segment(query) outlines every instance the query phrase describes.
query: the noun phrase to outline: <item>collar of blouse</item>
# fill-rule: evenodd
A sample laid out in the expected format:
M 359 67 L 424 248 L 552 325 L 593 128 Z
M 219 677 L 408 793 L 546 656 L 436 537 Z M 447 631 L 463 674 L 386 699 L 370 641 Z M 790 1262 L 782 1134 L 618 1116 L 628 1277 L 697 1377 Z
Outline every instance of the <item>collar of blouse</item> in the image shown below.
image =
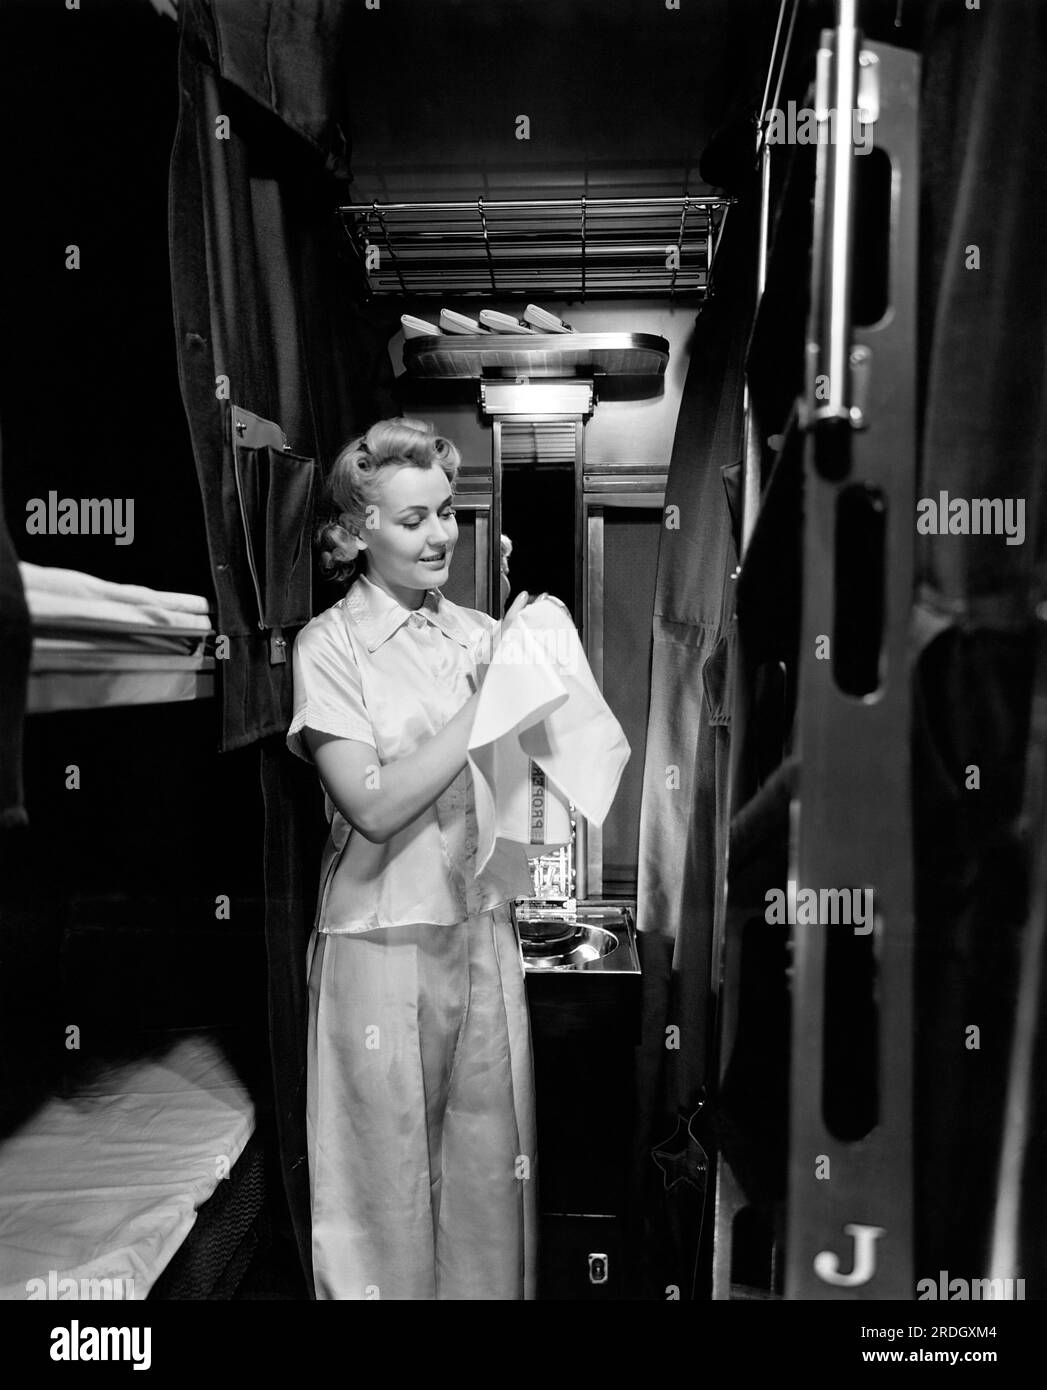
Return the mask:
M 439 589 L 429 590 L 420 610 L 409 610 L 361 574 L 348 591 L 345 602 L 350 614 L 359 627 L 368 650 L 373 652 L 417 613 L 422 615 L 453 640 L 466 648 L 470 648 L 474 639 L 469 635 L 451 610 Z

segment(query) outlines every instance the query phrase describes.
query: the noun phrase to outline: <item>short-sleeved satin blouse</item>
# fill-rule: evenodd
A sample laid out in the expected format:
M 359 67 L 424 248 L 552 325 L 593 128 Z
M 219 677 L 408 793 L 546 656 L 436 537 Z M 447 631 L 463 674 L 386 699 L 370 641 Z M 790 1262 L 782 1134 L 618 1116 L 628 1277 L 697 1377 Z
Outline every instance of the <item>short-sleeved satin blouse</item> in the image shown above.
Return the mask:
M 470 697 L 480 643 L 497 624 L 488 615 L 450 603 L 437 589 L 429 592 L 420 610 L 410 611 L 362 575 L 340 601 L 308 623 L 295 640 L 293 651 L 294 709 L 286 745 L 300 757 L 313 761 L 301 731 L 305 728 L 365 743 L 375 747 L 378 766 L 405 756 L 444 726 Z M 384 844 L 375 844 L 353 829 L 324 792 L 330 831 L 323 855 L 316 930 L 331 934 L 343 934 L 417 923 L 454 924 L 532 890 L 524 846 L 501 840 L 482 874 L 475 876 L 477 834 L 471 775 L 466 767 L 430 808 Z

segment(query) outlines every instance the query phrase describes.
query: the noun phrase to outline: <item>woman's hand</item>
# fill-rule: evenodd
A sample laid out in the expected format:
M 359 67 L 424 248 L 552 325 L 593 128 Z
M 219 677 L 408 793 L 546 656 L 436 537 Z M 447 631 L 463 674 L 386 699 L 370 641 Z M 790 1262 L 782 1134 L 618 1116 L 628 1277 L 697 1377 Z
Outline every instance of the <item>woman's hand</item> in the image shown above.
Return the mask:
M 529 600 L 525 590 L 514 601 L 509 610 L 492 630 L 484 635 L 476 653 L 476 667 L 474 675 L 468 677 L 470 686 L 475 694 L 479 692 L 490 666 L 493 662 L 498 645 L 504 632 L 507 627 Z
M 521 591 L 513 602 L 508 611 L 504 614 L 495 638 L 495 648 L 501 634 L 511 623 L 522 609 L 535 600 L 525 591 Z
M 529 595 L 527 591 L 521 591 L 498 625 L 487 637 L 478 657 L 475 677 L 469 679 L 474 692 L 479 692 L 503 636 L 522 610 L 539 599 L 548 598 L 548 594 Z

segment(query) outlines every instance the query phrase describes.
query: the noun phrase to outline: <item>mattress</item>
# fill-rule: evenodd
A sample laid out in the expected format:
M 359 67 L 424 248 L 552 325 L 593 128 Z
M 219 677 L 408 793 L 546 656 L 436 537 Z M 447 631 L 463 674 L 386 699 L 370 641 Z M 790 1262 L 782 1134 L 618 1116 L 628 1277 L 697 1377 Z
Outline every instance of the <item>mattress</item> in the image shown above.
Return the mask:
M 144 1298 L 192 1229 L 199 1208 L 229 1174 L 254 1131 L 254 1104 L 214 1035 L 200 1032 L 182 1035 L 144 1059 L 100 1067 L 68 1097 L 52 1097 L 0 1145 L 0 1299 Z

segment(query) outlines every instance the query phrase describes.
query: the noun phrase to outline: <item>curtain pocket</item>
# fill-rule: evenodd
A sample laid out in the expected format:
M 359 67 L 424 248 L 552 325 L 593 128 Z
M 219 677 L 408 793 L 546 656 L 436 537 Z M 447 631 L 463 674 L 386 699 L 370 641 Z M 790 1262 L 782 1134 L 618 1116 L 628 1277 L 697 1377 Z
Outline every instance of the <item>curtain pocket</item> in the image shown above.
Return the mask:
M 302 625 L 311 619 L 311 554 L 309 542 L 312 524 L 316 468 L 315 459 L 269 445 L 245 446 L 238 441 L 233 451 L 237 485 L 247 549 L 247 559 L 257 602 L 259 627 L 271 629 Z
M 731 720 L 731 666 L 734 644 L 734 628 L 732 623 L 717 640 L 702 666 L 701 676 L 704 700 L 710 724 L 729 725 Z

